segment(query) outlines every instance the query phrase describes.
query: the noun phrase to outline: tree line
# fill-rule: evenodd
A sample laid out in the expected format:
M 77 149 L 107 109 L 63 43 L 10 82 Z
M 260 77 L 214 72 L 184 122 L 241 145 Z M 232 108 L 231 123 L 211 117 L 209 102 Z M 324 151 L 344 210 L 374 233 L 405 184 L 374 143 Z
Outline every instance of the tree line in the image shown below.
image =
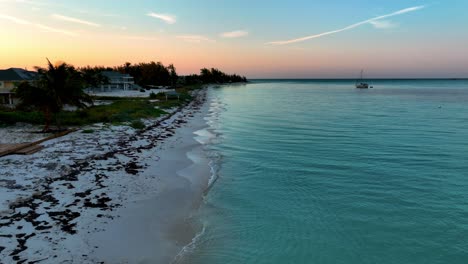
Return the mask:
M 116 71 L 124 74 L 128 74 L 134 78 L 135 83 L 143 87 L 146 87 L 151 85 L 158 86 L 168 86 L 175 87 L 179 85 L 206 84 L 213 83 L 226 83 L 247 82 L 246 77 L 235 74 L 227 74 L 217 69 L 213 68 L 210 69 L 204 68 L 200 70 L 200 74 L 194 74 L 186 76 L 180 76 L 177 74 L 175 66 L 172 64 L 166 66 L 160 62 L 153 62 L 145 63 L 132 64 L 128 62 L 120 66 L 113 67 L 89 66 L 81 68 L 79 70 L 89 84 L 95 87 L 106 83 L 106 79 L 100 74 L 103 71 Z
M 243 82 L 247 82 L 246 78 L 235 74 L 231 75 L 226 74 L 217 69 L 202 69 L 199 75 L 192 75 L 182 78 L 178 76 L 174 65 L 165 66 L 159 62 L 141 63 L 133 65 L 129 63 L 112 68 L 99 66 L 76 68 L 69 64 L 62 62 L 54 65 L 47 58 L 47 68 L 36 67 L 38 74 L 37 79 L 31 82 L 23 82 L 16 87 L 15 92 L 20 101 L 18 108 L 27 109 L 37 109 L 43 113 L 45 120 L 45 125 L 43 131 L 49 131 L 52 119 L 58 117 L 58 113 L 62 111 L 65 105 L 75 106 L 78 108 L 85 108 L 92 104 L 92 97 L 84 92 L 84 88 L 91 87 L 97 87 L 102 84 L 106 84 L 109 80 L 101 74 L 104 71 L 117 71 L 126 74 L 130 74 L 140 86 L 155 85 L 171 86 L 197 84 Z M 60 120 L 57 119 L 56 122 L 60 128 Z
M 247 81 L 246 77 L 235 74 L 230 75 L 223 72 L 215 68 L 208 69 L 206 68 L 202 68 L 199 75 L 193 74 L 194 75 L 185 76 L 184 80 L 185 84 L 205 84 L 216 83 L 220 84 L 227 83 L 248 82 Z

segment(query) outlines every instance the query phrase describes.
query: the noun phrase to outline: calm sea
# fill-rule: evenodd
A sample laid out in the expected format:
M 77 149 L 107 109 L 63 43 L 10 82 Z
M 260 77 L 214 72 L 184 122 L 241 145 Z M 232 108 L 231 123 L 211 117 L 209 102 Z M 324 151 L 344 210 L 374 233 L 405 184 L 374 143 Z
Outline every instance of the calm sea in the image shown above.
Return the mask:
M 210 91 L 212 113 L 209 119 L 211 131 L 218 136 L 207 148 L 214 162 L 218 178 L 208 193 L 198 216 L 205 228 L 185 255 L 189 263 L 203 264 L 234 263 L 298 263 L 395 264 L 468 263 L 468 81 L 454 80 L 372 81 L 373 89 L 363 90 L 354 89 L 352 81 L 273 81 L 263 80 L 241 85 L 219 87 Z

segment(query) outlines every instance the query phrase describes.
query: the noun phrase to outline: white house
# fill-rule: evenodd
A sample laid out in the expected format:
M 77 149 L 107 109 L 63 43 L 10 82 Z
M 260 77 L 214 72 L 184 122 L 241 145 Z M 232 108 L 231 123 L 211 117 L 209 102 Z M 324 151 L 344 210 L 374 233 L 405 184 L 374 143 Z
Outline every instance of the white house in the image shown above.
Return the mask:
M 105 77 L 108 78 L 109 83 L 101 85 L 101 89 L 104 91 L 106 89 L 110 90 L 115 89 L 131 90 L 137 88 L 136 84 L 135 86 L 134 78 L 128 74 L 124 74 L 114 71 L 104 71 L 100 73 Z

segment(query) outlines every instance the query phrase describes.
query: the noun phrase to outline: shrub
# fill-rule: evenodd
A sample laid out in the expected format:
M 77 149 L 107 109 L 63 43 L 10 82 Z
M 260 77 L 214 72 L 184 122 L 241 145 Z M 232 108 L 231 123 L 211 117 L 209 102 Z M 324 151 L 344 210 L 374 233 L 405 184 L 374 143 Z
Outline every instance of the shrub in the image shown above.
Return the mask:
M 133 128 L 136 129 L 144 129 L 146 127 L 144 123 L 140 120 L 136 120 L 134 121 L 129 125 Z
M 158 97 L 156 93 L 152 92 L 151 92 L 149 96 L 150 99 L 157 99 Z
M 96 132 L 92 129 L 85 129 L 87 130 L 83 130 L 82 133 L 89 134 Z

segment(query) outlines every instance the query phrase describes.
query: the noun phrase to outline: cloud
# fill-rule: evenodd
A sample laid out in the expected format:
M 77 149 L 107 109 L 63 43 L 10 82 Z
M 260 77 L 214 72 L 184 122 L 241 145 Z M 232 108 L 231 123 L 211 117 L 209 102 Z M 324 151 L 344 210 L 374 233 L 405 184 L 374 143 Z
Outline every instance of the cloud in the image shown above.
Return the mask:
M 237 38 L 247 36 L 249 35 L 249 32 L 242 30 L 236 30 L 238 31 L 225 32 L 220 34 L 221 37 L 226 38 Z
M 0 14 L 0 19 L 4 19 L 8 20 L 17 24 L 24 25 L 33 26 L 48 32 L 51 32 L 58 33 L 70 36 L 75 36 L 79 35 L 77 33 L 58 28 L 56 28 L 48 26 L 38 23 L 34 23 L 20 18 L 2 14 Z
M 281 41 L 277 41 L 266 43 L 273 45 L 284 45 L 301 42 L 312 39 L 319 38 L 325 36 L 334 34 L 353 29 L 361 26 L 367 24 L 371 24 L 374 22 L 382 20 L 391 17 L 400 15 L 419 10 L 425 8 L 425 6 L 416 6 L 396 11 L 396 12 L 380 16 L 363 21 L 356 23 L 340 29 L 321 33 L 319 34 L 289 40 Z
M 69 31 L 57 28 L 51 27 L 45 25 L 39 24 L 35 24 L 35 26 L 48 32 L 51 32 L 58 33 L 70 36 L 77 36 L 78 34 L 74 32 Z
M 41 7 L 52 6 L 52 4 L 36 0 L 0 0 L 0 3 L 5 2 L 5 3 L 9 3 L 23 5 L 32 6 L 38 8 L 36 7 Z
M 368 22 L 375 28 L 378 29 L 388 29 L 397 27 L 398 25 L 390 21 L 386 20 L 377 20 L 375 21 Z
M 148 16 L 159 19 L 163 21 L 168 24 L 172 24 L 176 23 L 176 17 L 172 15 L 166 14 L 160 14 L 151 12 L 146 15 Z
M 159 40 L 158 38 L 154 37 L 145 36 L 129 35 L 122 35 L 119 37 L 132 40 L 137 40 L 152 41 Z
M 7 15 L 1 14 L 0 15 L 0 19 L 5 19 L 18 24 L 24 25 L 28 25 L 32 24 L 31 22 L 15 17 Z
M 177 38 L 190 43 L 194 43 L 209 42 L 213 42 L 215 41 L 211 39 L 204 36 L 198 35 L 182 35 L 175 37 Z
M 65 16 L 58 14 L 54 14 L 50 16 L 55 19 L 69 22 L 86 25 L 88 26 L 99 27 L 102 26 L 98 24 L 93 22 L 87 21 L 81 19 Z

